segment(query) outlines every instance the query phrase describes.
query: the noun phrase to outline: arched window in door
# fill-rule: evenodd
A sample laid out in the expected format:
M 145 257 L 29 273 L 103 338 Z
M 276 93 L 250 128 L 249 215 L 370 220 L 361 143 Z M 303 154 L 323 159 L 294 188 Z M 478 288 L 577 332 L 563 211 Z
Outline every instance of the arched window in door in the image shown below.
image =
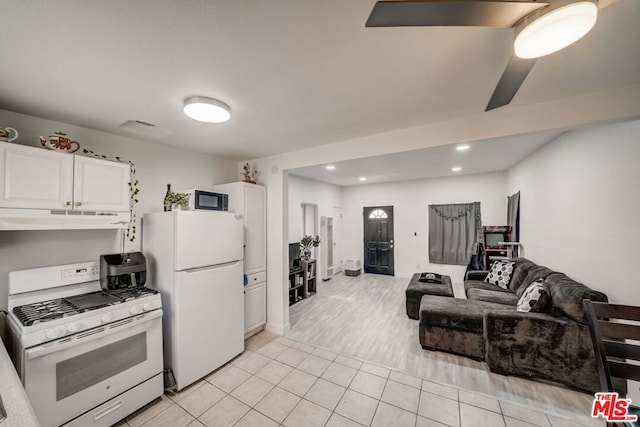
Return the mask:
M 388 218 L 388 216 L 386 212 L 384 210 L 380 209 L 375 209 L 369 214 L 369 218 L 372 219 L 384 219 Z

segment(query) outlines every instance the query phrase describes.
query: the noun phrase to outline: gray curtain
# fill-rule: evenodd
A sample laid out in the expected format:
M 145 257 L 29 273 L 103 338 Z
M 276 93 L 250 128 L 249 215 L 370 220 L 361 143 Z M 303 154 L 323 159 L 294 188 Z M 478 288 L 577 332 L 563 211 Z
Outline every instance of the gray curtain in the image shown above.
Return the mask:
M 511 242 L 519 242 L 519 207 L 520 191 L 510 196 L 507 197 L 508 201 L 507 214 L 507 225 L 511 227 Z M 519 247 L 515 245 L 512 249 L 512 256 L 515 258 L 519 256 Z
M 507 197 L 508 201 L 507 221 L 507 225 L 511 227 L 511 241 L 515 242 L 519 242 L 519 207 L 520 191 L 510 196 Z
M 481 224 L 480 202 L 462 204 L 429 205 L 429 259 L 431 263 L 461 265 L 468 265 L 471 258 L 474 243 L 480 240 Z

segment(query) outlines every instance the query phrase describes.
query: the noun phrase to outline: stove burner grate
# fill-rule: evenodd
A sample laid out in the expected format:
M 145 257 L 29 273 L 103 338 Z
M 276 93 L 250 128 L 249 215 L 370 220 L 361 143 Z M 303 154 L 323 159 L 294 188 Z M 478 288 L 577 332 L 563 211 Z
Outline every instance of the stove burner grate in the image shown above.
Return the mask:
M 107 292 L 110 295 L 119 299 L 123 302 L 129 301 L 150 295 L 156 295 L 159 291 L 142 286 L 137 286 L 135 287 L 131 287 L 114 289 Z
M 141 286 L 105 291 L 100 291 L 40 302 L 24 305 L 13 308 L 13 313 L 24 326 L 31 326 L 36 324 L 74 315 L 79 314 L 84 312 L 122 303 L 158 293 L 158 291 Z
M 21 306 L 13 308 L 13 312 L 23 325 L 28 326 L 60 318 L 78 314 L 84 311 L 75 306 L 63 298 L 51 300 Z

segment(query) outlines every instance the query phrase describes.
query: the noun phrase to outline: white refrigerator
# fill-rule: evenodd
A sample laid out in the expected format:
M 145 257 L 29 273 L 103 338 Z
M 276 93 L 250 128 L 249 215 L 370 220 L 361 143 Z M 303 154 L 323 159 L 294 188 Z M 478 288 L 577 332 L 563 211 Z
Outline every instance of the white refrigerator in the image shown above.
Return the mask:
M 148 261 L 148 286 L 157 289 L 162 294 L 163 308 L 164 361 L 165 369 L 173 370 L 177 391 L 182 389 L 213 371 L 244 351 L 243 251 L 243 220 L 241 215 L 219 211 L 173 211 L 145 214 L 143 218 L 143 240 L 142 249 Z

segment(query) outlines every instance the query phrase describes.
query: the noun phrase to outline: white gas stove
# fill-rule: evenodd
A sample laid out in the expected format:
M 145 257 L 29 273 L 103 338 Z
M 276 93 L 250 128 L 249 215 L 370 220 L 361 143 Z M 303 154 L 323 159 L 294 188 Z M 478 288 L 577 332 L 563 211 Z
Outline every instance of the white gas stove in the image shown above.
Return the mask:
M 104 291 L 100 286 L 98 261 L 18 271 L 9 273 L 8 321 L 11 334 L 11 350 L 14 362 L 33 406 L 43 426 L 75 425 L 110 426 L 163 393 L 162 368 L 162 311 L 161 296 L 157 291 L 141 286 L 132 286 Z

